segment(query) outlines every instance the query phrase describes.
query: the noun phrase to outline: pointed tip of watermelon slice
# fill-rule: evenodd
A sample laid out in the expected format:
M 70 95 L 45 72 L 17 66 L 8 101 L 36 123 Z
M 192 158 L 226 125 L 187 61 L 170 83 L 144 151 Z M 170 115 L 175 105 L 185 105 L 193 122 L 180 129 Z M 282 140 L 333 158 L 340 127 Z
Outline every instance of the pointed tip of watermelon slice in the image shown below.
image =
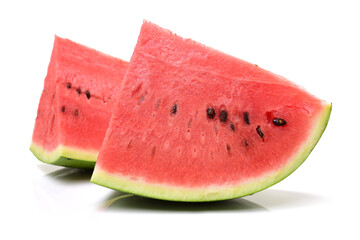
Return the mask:
M 302 146 L 300 146 L 298 151 L 285 167 L 280 170 L 273 178 L 277 180 L 274 183 L 264 188 L 265 189 L 279 182 L 289 176 L 293 172 L 305 161 L 317 144 L 325 130 L 329 121 L 332 109 L 332 103 L 330 103 L 323 101 L 323 107 L 322 111 L 320 111 L 318 115 L 317 120 L 314 120 L 314 126 L 312 131 L 308 138 Z
M 216 186 L 197 188 L 185 188 L 177 187 L 154 183 L 150 183 L 140 179 L 133 179 L 113 174 L 101 169 L 101 166 L 96 165 L 91 180 L 92 183 L 108 187 L 113 189 L 131 193 L 142 196 L 165 200 L 175 201 L 198 202 L 214 201 L 230 199 L 241 197 L 255 193 L 265 189 L 279 182 L 284 179 L 297 169 L 305 160 L 309 155 L 321 137 L 328 123 L 332 108 L 332 104 L 324 102 L 322 111 L 320 111 L 316 119 L 314 119 L 314 126 L 308 138 L 305 142 L 293 156 L 284 167 L 279 170 L 272 172 L 257 178 L 248 180 L 247 182 L 236 185 Z
M 51 151 L 46 150 L 36 143 L 32 142 L 30 147 L 30 151 L 35 155 L 37 159 L 45 163 L 62 166 L 68 167 L 79 168 L 94 168 L 98 153 L 98 152 L 94 151 L 94 152 L 85 151 L 60 145 L 55 149 Z

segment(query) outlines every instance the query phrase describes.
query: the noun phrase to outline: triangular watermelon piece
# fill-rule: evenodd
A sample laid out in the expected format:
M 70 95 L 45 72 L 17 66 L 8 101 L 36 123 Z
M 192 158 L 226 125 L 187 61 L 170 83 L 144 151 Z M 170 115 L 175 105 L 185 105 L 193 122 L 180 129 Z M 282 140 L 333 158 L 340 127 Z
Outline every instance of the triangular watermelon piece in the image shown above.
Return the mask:
M 39 105 L 30 149 L 39 160 L 47 163 L 71 167 L 93 168 L 106 131 L 122 80 L 127 68 L 128 63 L 71 41 L 56 36 L 47 75 L 44 82 L 44 86 Z
M 266 188 L 282 180 L 295 170 L 307 157 L 316 144 L 326 127 L 331 111 L 331 105 L 318 99 L 284 78 L 251 64 L 205 46 L 191 40 L 182 38 L 149 22 L 144 22 L 123 85 L 119 101 L 112 116 L 108 130 L 97 161 L 91 181 L 103 186 L 153 198 L 180 201 L 209 201 L 227 199 L 248 195 Z

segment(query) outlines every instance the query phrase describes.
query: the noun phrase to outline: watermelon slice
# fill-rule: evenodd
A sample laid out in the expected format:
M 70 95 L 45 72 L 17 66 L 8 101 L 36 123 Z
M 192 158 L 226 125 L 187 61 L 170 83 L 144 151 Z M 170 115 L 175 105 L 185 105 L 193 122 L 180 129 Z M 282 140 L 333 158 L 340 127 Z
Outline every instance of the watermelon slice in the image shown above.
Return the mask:
M 56 36 L 52 54 L 39 105 L 30 149 L 38 159 L 44 162 L 62 166 L 92 168 L 97 158 L 98 153 L 106 132 L 114 103 L 127 67 L 128 63 L 65 39 Z
M 184 39 L 149 22 L 144 22 L 124 81 L 120 97 L 111 119 L 91 180 L 94 183 L 122 191 L 153 198 L 178 201 L 211 201 L 235 198 L 251 194 L 264 189 L 282 180 L 294 171 L 308 156 L 318 141 L 326 126 L 331 112 L 331 105 L 315 97 L 284 78 L 251 64 L 205 46 L 189 39 Z

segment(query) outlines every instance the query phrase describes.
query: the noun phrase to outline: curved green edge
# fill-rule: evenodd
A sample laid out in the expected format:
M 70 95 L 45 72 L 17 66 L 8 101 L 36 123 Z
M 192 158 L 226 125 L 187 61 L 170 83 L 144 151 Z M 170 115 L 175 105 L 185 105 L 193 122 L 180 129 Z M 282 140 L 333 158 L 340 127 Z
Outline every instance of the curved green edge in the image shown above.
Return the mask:
M 36 158 L 45 163 L 62 166 L 68 167 L 79 168 L 89 168 L 93 169 L 99 152 L 95 151 L 83 150 L 60 145 L 53 151 L 48 151 L 43 148 L 39 145 L 33 142 L 32 141 L 30 148 L 31 152 L 36 156 Z
M 134 180 L 124 176 L 116 175 L 107 172 L 103 170 L 97 164 L 90 181 L 93 183 L 114 189 L 142 196 L 166 200 L 177 201 L 198 202 L 224 200 L 246 196 L 265 189 L 279 182 L 288 176 L 302 164 L 309 155 L 319 140 L 325 129 L 329 120 L 332 108 L 331 104 L 325 103 L 324 109 L 319 115 L 311 135 L 303 146 L 289 163 L 280 170 L 269 173 L 258 178 L 250 179 L 247 182 L 236 185 L 206 187 L 202 188 L 186 188 L 176 187 L 169 185 L 150 183 L 138 179 Z

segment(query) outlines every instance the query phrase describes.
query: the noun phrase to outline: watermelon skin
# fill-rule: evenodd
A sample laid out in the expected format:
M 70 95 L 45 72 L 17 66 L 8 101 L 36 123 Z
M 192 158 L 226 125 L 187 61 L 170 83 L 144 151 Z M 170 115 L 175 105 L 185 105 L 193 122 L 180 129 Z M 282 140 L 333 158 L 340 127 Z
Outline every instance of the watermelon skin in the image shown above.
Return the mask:
M 100 147 L 104 138 L 115 102 L 116 96 L 127 68 L 128 63 L 71 41 L 56 36 L 46 78 L 44 82 L 44 88 L 40 100 L 30 149 L 38 159 L 46 163 L 69 167 L 88 168 L 93 168 L 95 164 Z
M 331 105 L 313 96 L 286 79 L 252 64 L 225 54 L 188 39 L 184 39 L 149 22 L 144 22 L 120 94 L 121 99 L 115 108 L 90 182 L 107 187 L 147 197 L 176 201 L 211 201 L 235 198 L 251 194 L 269 187 L 285 178 L 301 165 L 315 146 L 326 127 L 331 111 Z M 276 126 L 272 121 L 279 118 L 286 120 L 287 124 L 283 126 Z M 216 116 L 212 119 L 206 115 L 210 106 L 214 109 Z M 227 119 L 220 114 L 224 109 L 227 114 Z

